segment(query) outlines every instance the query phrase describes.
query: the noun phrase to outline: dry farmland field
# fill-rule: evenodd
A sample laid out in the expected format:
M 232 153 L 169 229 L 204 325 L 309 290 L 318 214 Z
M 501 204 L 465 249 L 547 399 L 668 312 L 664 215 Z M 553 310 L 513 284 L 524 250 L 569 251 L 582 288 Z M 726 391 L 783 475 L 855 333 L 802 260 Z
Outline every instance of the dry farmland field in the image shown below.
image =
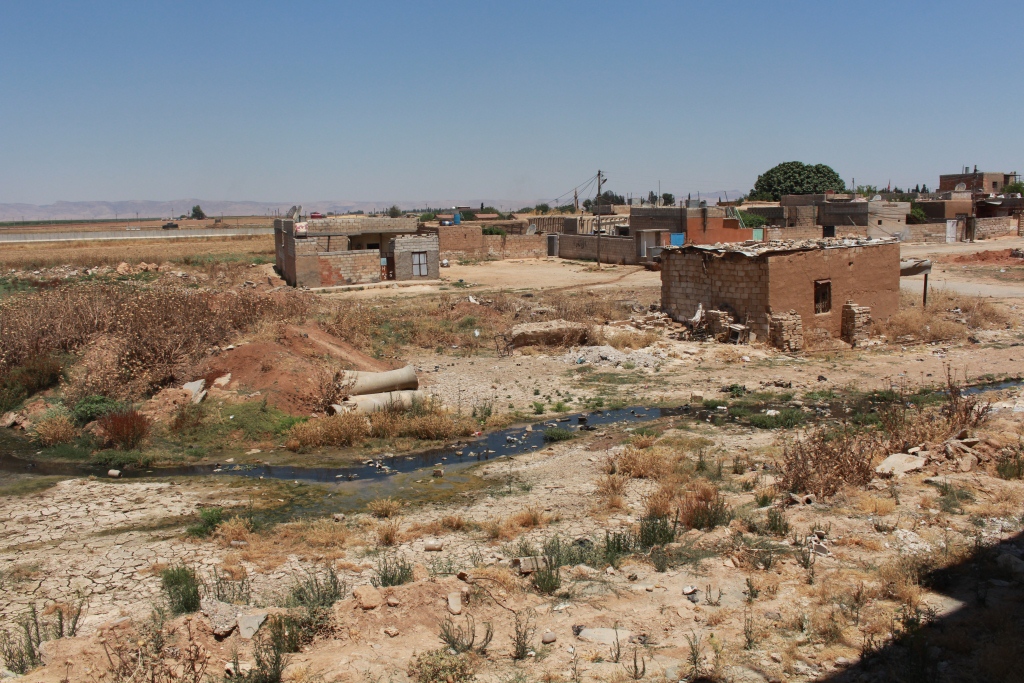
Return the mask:
M 52 683 L 204 680 L 451 683 L 685 681 L 1015 681 L 1024 652 L 1024 424 L 1022 299 L 976 295 L 972 271 L 953 267 L 923 308 L 918 291 L 907 287 L 896 316 L 875 323 L 870 345 L 855 348 L 833 339 L 815 338 L 803 353 L 781 353 L 767 346 L 679 340 L 679 325 L 648 324 L 660 296 L 660 274 L 634 267 L 545 259 L 453 265 L 439 285 L 318 294 L 288 288 L 273 270 L 273 238 L 262 237 L 5 245 L 0 256 L 0 654 L 10 674 Z M 330 412 L 343 396 L 345 371 L 384 371 L 413 365 L 424 398 L 368 415 Z M 582 325 L 576 344 L 525 346 L 507 355 L 498 340 L 520 322 L 558 319 Z M 203 379 L 204 396 L 184 386 Z

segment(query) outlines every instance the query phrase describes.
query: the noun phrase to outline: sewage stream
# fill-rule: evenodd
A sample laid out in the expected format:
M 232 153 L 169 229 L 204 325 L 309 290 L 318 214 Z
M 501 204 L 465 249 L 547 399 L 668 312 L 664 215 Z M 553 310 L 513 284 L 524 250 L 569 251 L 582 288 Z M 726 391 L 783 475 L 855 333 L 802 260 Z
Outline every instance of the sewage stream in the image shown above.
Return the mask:
M 204 464 L 122 470 L 122 477 L 134 479 L 158 477 L 203 476 L 234 476 L 322 483 L 336 483 L 378 480 L 393 475 L 423 470 L 423 476 L 430 478 L 435 466 L 441 465 L 447 473 L 502 456 L 529 452 L 545 446 L 544 430 L 556 427 L 576 431 L 583 431 L 618 422 L 642 422 L 668 416 L 688 414 L 689 406 L 678 408 L 649 408 L 635 406 L 611 410 L 601 410 L 564 416 L 526 426 L 519 426 L 501 430 L 473 440 L 459 442 L 453 445 L 413 454 L 379 455 L 355 465 L 313 467 L 261 464 Z M 18 458 L 8 454 L 0 454 L 0 471 L 39 475 L 80 476 L 106 476 L 108 468 L 103 466 Z

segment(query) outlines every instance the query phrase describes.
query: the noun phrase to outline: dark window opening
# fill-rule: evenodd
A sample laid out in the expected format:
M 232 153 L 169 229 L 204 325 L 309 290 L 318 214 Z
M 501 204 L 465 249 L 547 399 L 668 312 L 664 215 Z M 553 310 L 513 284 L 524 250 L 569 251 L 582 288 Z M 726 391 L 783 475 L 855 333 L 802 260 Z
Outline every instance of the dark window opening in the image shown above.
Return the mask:
M 998 187 L 998 181 L 993 181 L 992 184 L 993 189 L 997 189 Z
M 822 238 L 835 238 L 835 226 L 822 226 Z
M 379 250 L 380 248 L 380 244 L 378 243 L 367 243 L 365 247 L 365 249 L 370 250 Z
M 821 281 L 815 281 L 814 286 L 814 291 L 815 313 L 818 314 L 829 313 L 831 310 L 831 284 L 830 280 L 825 280 Z
M 877 223 L 878 225 L 882 225 L 882 220 L 880 219 L 878 219 Z

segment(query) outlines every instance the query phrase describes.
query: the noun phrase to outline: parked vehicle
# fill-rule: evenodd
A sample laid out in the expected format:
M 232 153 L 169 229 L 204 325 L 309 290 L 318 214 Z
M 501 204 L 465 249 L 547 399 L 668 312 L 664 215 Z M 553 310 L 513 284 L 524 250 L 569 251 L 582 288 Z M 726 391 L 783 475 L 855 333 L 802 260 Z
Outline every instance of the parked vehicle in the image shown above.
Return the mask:
M 179 229 L 179 227 L 178 223 L 174 222 L 166 222 L 161 228 L 167 230 L 172 229 Z
M 324 218 L 323 214 L 319 212 L 313 212 L 309 214 L 309 219 L 320 219 Z

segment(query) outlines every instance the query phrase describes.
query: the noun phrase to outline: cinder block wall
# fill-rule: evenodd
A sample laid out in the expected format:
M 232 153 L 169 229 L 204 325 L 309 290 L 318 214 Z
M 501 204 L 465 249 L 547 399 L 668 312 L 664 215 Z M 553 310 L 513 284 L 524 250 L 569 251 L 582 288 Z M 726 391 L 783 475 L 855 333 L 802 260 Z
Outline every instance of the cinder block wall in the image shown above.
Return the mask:
M 977 218 L 975 225 L 975 239 L 987 239 L 999 236 L 1018 234 L 1018 223 L 1015 217 L 1009 216 L 1004 217 Z
M 308 234 L 325 233 L 342 233 L 351 234 L 376 233 L 415 232 L 419 219 L 402 217 L 398 218 L 355 216 L 334 216 L 306 221 Z
M 395 280 L 439 279 L 439 252 L 438 247 L 439 241 L 436 236 L 422 235 L 396 238 L 389 244 L 389 249 L 395 260 Z M 426 252 L 427 264 L 427 276 L 413 276 L 412 256 L 413 252 Z
M 601 262 L 632 265 L 638 263 L 636 244 L 632 237 L 616 237 L 602 236 L 600 240 L 601 256 Z M 562 235 L 559 240 L 559 257 L 568 259 L 597 260 L 597 247 L 598 237 L 594 235 Z
M 772 240 L 799 240 L 822 239 L 822 226 L 815 225 L 803 227 L 773 227 L 767 228 L 767 239 Z M 862 226 L 835 226 L 835 234 L 836 238 L 851 237 L 867 237 L 867 228 Z
M 319 269 L 319 286 L 332 286 L 376 282 L 380 282 L 380 252 L 376 250 L 358 250 L 350 251 L 316 254 L 316 259 Z
M 766 258 L 751 258 L 736 254 L 725 254 L 722 258 L 701 252 L 668 250 L 662 252 L 662 310 L 678 321 L 694 317 L 699 304 L 705 311 L 714 309 L 730 311 L 737 323 L 744 323 L 749 316 L 751 328 L 760 340 L 767 340 L 769 317 L 768 267 Z
M 535 235 L 483 235 L 484 251 L 486 258 L 496 259 L 517 258 L 540 258 L 546 256 L 546 237 L 543 233 Z
M 849 300 L 860 306 L 870 306 L 874 319 L 885 320 L 897 311 L 900 291 L 899 274 L 900 244 L 895 242 L 882 244 L 830 249 L 819 249 L 767 256 L 767 274 L 770 287 L 768 304 L 771 312 L 786 312 L 793 309 L 801 316 L 805 334 L 816 329 L 826 330 L 834 337 L 840 337 L 843 305 Z M 819 280 L 831 280 L 831 310 L 827 313 L 815 314 L 814 283 Z

